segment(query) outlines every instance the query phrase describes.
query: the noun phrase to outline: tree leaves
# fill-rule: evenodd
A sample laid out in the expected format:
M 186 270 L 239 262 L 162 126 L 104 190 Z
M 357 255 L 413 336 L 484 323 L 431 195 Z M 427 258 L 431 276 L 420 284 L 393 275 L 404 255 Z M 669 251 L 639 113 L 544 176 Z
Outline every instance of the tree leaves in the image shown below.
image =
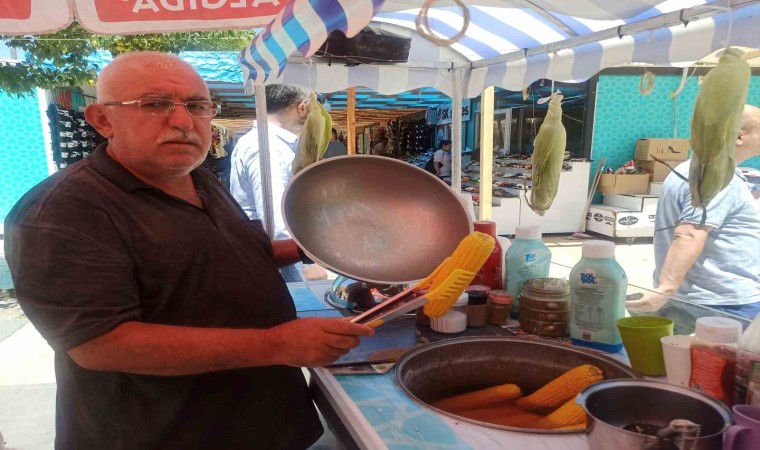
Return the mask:
M 252 30 L 225 30 L 206 32 L 193 32 L 114 36 L 95 35 L 88 33 L 75 22 L 68 27 L 54 34 L 22 36 L 0 36 L 7 45 L 26 53 L 25 59 L 19 63 L 0 62 L 0 90 L 12 95 L 19 97 L 33 94 L 37 88 L 49 89 L 51 88 L 93 84 L 99 69 L 86 59 L 99 50 L 109 51 L 113 56 L 130 51 L 156 51 L 172 53 L 178 53 L 182 51 L 239 51 L 256 35 Z

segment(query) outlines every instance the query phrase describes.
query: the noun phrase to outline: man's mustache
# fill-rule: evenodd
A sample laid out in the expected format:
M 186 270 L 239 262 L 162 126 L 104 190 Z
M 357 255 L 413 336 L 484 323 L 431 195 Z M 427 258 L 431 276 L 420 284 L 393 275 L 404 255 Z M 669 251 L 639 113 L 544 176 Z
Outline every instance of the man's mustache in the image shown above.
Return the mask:
M 179 132 L 167 135 L 160 139 L 159 143 L 174 142 L 179 142 L 188 144 L 199 145 L 202 143 L 200 137 L 195 134 Z

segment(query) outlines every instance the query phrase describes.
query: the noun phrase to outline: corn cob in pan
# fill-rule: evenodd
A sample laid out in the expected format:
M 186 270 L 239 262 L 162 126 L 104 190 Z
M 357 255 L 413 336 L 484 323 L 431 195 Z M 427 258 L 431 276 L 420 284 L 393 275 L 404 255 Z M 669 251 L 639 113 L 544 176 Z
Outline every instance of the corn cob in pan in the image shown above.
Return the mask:
M 691 125 L 691 145 L 693 153 L 690 167 L 689 180 L 693 206 L 705 208 L 714 197 L 729 184 L 735 170 L 734 150 L 741 123 L 743 109 L 747 96 L 750 77 L 750 69 L 747 63 L 741 58 L 742 52 L 729 47 L 720 57 L 718 65 L 706 75 L 696 100 Z
M 532 158 L 532 186 L 529 205 L 534 212 L 541 216 L 549 209 L 558 191 L 558 186 L 561 173 L 566 145 L 566 130 L 562 123 L 562 110 L 561 105 L 562 95 L 554 94 L 550 101 L 546 117 L 534 142 L 534 150 Z

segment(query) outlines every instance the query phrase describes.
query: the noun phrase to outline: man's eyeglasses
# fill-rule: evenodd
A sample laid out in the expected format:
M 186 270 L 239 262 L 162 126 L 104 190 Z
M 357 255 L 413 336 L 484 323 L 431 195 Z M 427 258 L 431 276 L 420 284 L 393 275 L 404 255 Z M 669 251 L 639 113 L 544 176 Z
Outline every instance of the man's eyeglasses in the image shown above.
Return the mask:
M 104 102 L 103 105 L 109 106 L 128 105 L 132 105 L 136 104 L 141 112 L 145 114 L 157 116 L 169 116 L 174 112 L 176 105 L 183 105 L 189 115 L 197 117 L 214 117 L 220 112 L 221 106 L 211 101 L 198 100 L 183 102 L 175 102 L 169 99 L 151 98 L 142 98 L 137 100 Z

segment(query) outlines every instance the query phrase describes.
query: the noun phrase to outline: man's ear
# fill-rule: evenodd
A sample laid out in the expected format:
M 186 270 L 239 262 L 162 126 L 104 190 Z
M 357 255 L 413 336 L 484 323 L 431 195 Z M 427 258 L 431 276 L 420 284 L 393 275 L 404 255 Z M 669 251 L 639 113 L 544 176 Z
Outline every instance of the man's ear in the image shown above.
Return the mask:
M 103 105 L 95 103 L 87 106 L 84 113 L 87 120 L 101 135 L 108 139 L 113 138 L 113 128 L 109 118 L 106 114 Z

